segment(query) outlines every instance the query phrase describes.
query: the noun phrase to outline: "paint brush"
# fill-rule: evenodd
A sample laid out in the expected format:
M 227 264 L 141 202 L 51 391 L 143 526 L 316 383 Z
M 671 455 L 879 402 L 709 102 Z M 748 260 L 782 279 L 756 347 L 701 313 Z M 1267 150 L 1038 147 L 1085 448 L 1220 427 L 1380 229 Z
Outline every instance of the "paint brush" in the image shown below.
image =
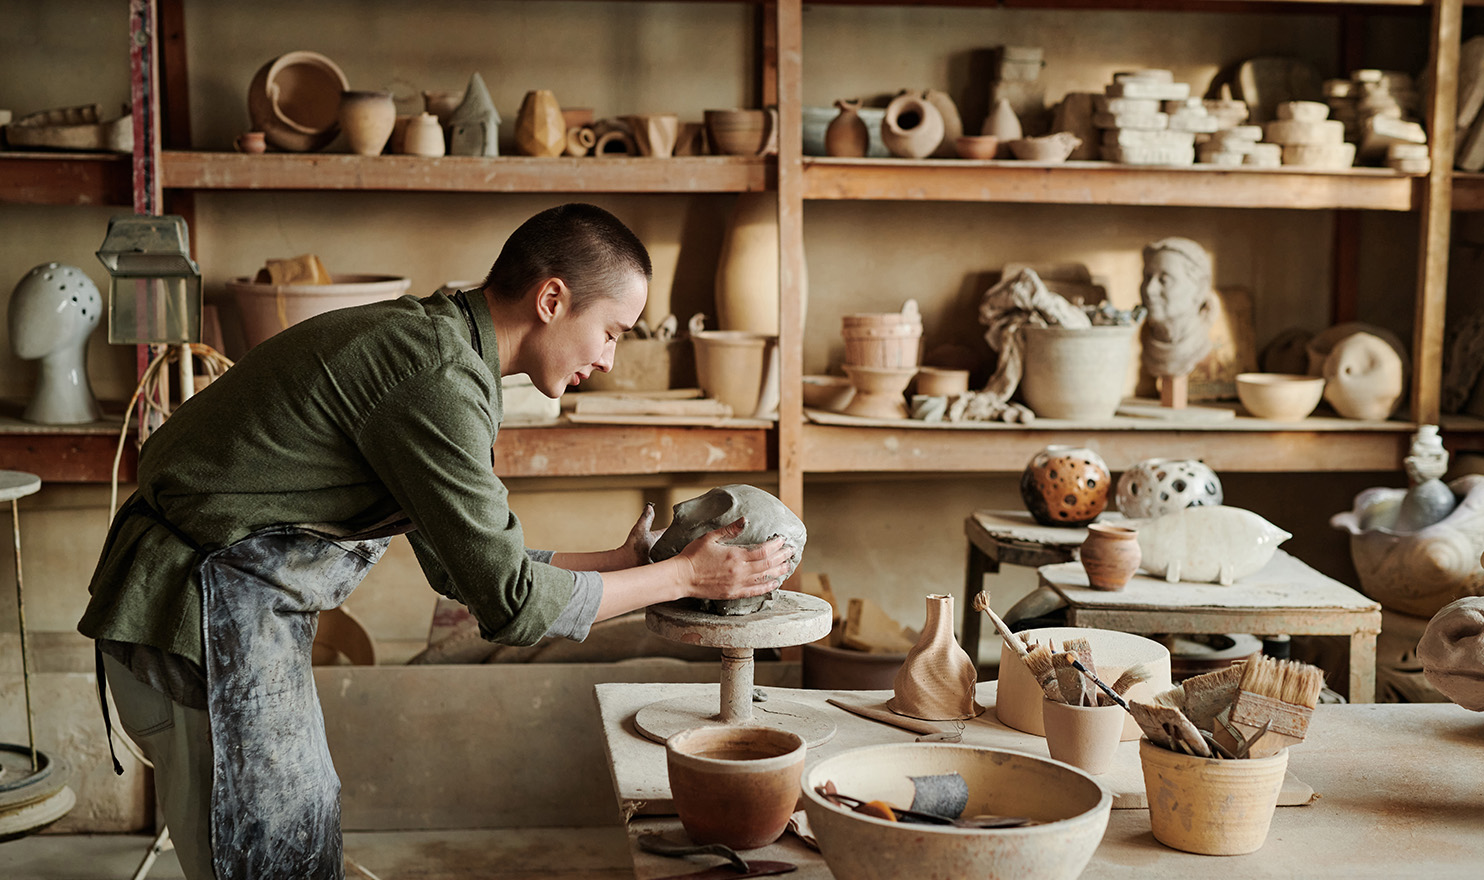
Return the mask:
M 1062 698 L 1060 688 L 1057 682 L 1053 662 L 1053 650 L 1049 644 L 1035 644 L 1023 658 L 1026 667 L 1048 699 L 1061 702 Z
M 1080 637 L 1063 639 L 1063 651 L 1073 653 L 1078 659 L 1091 679 L 1097 679 L 1097 670 L 1093 660 L 1090 642 L 1086 638 Z M 1090 706 L 1098 705 L 1097 694 L 1089 680 L 1081 680 L 1082 696 L 1079 705 Z
M 1055 676 L 1061 695 L 1061 702 L 1074 706 L 1081 706 L 1084 693 L 1082 675 L 1073 665 L 1080 664 L 1075 655 L 1069 652 L 1062 652 L 1054 655 L 1052 659 Z
M 1154 743 L 1170 750 L 1210 758 L 1213 754 L 1200 730 L 1176 707 L 1131 701 L 1127 707 L 1149 740 Z
M 976 594 L 971 603 L 974 610 L 983 612 L 988 616 L 1001 636 L 1023 661 L 1027 655 L 1028 651 L 1021 637 L 1011 631 L 1008 626 L 993 610 L 989 604 L 990 598 L 987 591 L 982 590 Z
M 1118 705 L 1128 710 L 1129 706 L 1128 702 L 1087 668 L 1075 655 L 1068 652 L 1064 652 L 1054 657 L 1054 664 L 1060 667 L 1070 667 L 1095 685 L 1111 698 Z M 1061 671 L 1058 667 L 1058 680 L 1061 681 Z M 1079 691 L 1083 684 L 1078 682 Z
M 1239 684 L 1243 676 L 1244 666 L 1241 662 L 1222 669 L 1189 678 L 1181 684 L 1183 698 L 1179 706 L 1184 713 L 1198 728 L 1215 732 L 1220 726 L 1216 719 L 1232 705 L 1237 696 Z M 1233 743 L 1222 743 L 1230 747 Z
M 1280 661 L 1263 655 L 1246 661 L 1229 717 L 1213 732 L 1223 745 L 1234 751 L 1250 744 L 1248 755 L 1253 758 L 1269 757 L 1288 746 L 1302 742 L 1324 683 L 1322 671 L 1311 665 L 1293 661 Z M 1265 723 L 1268 729 L 1259 742 L 1254 740 Z
M 1152 672 L 1146 663 L 1140 663 L 1124 670 L 1114 682 L 1112 686 L 1113 691 L 1118 695 L 1126 698 L 1129 690 L 1134 686 L 1148 680 L 1152 677 Z M 1102 694 L 1099 701 L 1100 705 L 1115 705 L 1107 694 Z

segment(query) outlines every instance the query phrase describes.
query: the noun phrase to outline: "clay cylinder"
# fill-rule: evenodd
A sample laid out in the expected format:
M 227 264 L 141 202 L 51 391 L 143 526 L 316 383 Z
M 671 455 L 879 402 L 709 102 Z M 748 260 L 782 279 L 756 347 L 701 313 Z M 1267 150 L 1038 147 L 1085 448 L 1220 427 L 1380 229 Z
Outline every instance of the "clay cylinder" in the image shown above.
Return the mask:
M 697 844 L 720 843 L 740 851 L 769 845 L 780 837 L 797 802 L 806 749 L 804 741 L 797 734 L 772 728 L 719 726 L 692 729 L 675 734 L 666 741 L 667 771 L 675 807 L 687 835 Z
M 385 147 L 396 123 L 396 110 L 391 93 L 379 91 L 344 91 L 341 96 L 338 119 L 341 128 L 344 132 L 352 152 L 365 156 L 379 155 Z
M 1077 767 L 1092 775 L 1101 775 L 1110 767 L 1120 741 L 1127 712 L 1120 706 L 1075 706 L 1051 700 L 1043 700 L 1043 721 L 1048 748 L 1051 758 Z
M 1259 850 L 1265 841 L 1286 772 L 1287 748 L 1272 757 L 1226 760 L 1195 757 L 1171 751 L 1144 739 L 1140 741 L 1140 758 L 1149 801 L 1150 821 L 1154 837 L 1167 846 L 1187 852 L 1211 855 L 1241 855 Z
M 1121 590 L 1137 570 L 1142 557 L 1137 530 L 1128 527 L 1102 523 L 1093 523 L 1088 526 L 1088 537 L 1081 546 L 1080 559 L 1089 581 L 1089 585 L 1096 589 L 1107 590 Z

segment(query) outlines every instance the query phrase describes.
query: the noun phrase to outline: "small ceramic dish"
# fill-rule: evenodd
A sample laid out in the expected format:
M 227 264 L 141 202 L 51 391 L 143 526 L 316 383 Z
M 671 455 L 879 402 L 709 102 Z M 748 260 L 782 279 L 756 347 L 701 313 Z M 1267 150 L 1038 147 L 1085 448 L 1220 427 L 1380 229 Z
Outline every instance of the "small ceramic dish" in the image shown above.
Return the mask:
M 1023 138 L 1011 141 L 1008 145 L 1015 157 L 1020 160 L 1053 163 L 1065 161 L 1075 149 L 1081 145 L 1081 139 L 1067 132 L 1060 132 L 1044 137 Z
M 1322 377 L 1274 373 L 1243 373 L 1236 376 L 1236 386 L 1240 402 L 1255 417 L 1278 421 L 1297 421 L 1306 418 L 1317 406 L 1324 391 L 1325 381 Z
M 977 160 L 985 160 L 994 159 L 999 148 L 999 137 L 988 135 L 976 136 L 966 135 L 955 138 L 954 144 L 957 155 L 962 159 Z

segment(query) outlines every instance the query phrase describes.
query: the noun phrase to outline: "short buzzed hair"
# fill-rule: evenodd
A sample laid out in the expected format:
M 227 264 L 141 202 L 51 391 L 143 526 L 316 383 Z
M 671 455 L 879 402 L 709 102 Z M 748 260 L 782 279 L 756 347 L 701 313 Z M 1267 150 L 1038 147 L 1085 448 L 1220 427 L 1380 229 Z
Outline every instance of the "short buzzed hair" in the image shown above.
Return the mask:
M 647 283 L 653 274 L 648 252 L 638 237 L 611 213 L 590 204 L 572 203 L 545 210 L 528 219 L 509 237 L 482 285 L 499 299 L 519 300 L 534 286 L 550 278 L 560 278 L 572 292 L 573 309 L 578 312 L 599 298 L 617 296 L 625 279 L 635 273 L 642 274 Z

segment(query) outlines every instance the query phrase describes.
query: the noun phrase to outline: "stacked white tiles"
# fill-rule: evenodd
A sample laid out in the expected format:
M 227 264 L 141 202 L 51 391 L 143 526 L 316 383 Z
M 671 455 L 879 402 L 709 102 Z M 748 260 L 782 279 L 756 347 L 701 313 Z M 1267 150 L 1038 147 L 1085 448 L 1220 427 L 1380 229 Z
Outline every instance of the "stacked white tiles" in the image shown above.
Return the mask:
M 1368 164 L 1383 164 L 1405 173 L 1426 174 L 1430 168 L 1426 131 L 1419 121 L 1420 95 L 1411 76 L 1405 73 L 1375 69 L 1360 69 L 1352 72 L 1350 79 L 1335 79 L 1324 82 L 1324 91 L 1331 118 L 1343 122 L 1346 130 L 1346 139 L 1357 144 L 1357 159 Z
M 1196 133 L 1216 132 L 1220 122 L 1209 114 L 1200 98 L 1190 98 L 1190 84 L 1174 82 L 1170 70 L 1145 69 L 1116 74 L 1103 95 L 1096 98 L 1093 124 L 1102 131 L 1102 158 L 1107 161 L 1135 165 L 1194 165 Z
M 1356 145 L 1345 140 L 1346 128 L 1343 121 L 1329 118 L 1329 107 L 1324 103 L 1313 101 L 1287 101 L 1276 105 L 1277 119 L 1265 124 L 1266 141 L 1281 145 L 1282 165 L 1319 169 L 1347 168 L 1354 164 Z

